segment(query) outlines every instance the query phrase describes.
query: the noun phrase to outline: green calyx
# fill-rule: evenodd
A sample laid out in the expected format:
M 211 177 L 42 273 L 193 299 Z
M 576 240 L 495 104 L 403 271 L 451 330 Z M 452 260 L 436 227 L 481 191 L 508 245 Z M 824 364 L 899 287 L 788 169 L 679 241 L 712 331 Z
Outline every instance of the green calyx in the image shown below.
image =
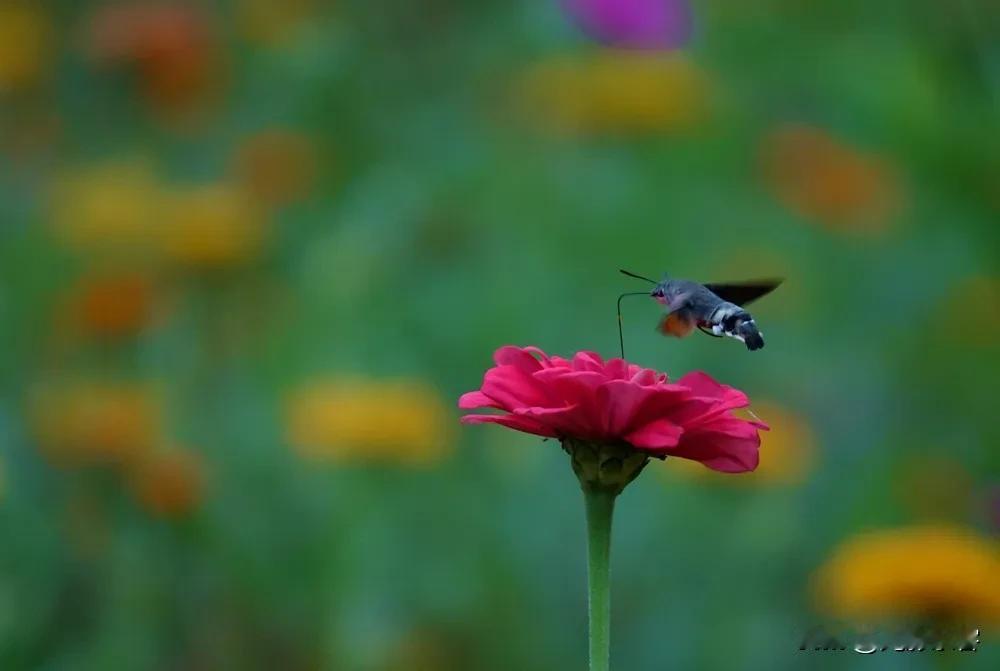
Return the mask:
M 580 482 L 582 488 L 586 491 L 596 491 L 609 493 L 616 496 L 639 475 L 649 460 L 648 455 L 626 444 L 621 443 L 615 444 L 596 443 L 572 439 L 563 439 L 561 443 L 564 450 L 570 455 L 572 467 Z

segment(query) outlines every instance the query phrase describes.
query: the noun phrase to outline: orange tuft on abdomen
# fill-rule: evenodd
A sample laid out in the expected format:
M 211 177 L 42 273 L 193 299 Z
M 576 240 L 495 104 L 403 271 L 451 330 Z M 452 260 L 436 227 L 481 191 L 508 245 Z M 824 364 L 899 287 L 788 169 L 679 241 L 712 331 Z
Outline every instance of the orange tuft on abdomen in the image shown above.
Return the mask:
M 658 326 L 658 330 L 665 335 L 681 338 L 690 334 L 693 330 L 695 326 L 694 320 L 686 318 L 679 313 L 675 312 L 663 317 Z

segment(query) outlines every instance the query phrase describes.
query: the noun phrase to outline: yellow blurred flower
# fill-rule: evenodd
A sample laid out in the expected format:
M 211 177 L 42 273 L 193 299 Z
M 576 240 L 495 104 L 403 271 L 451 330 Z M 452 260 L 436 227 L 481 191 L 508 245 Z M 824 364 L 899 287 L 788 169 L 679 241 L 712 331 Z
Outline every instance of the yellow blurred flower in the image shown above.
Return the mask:
M 276 128 L 261 132 L 246 139 L 236 152 L 233 162 L 233 170 L 236 181 L 241 184 L 245 191 L 266 204 L 276 206 L 284 205 L 305 195 L 312 185 L 315 175 L 317 157 L 311 140 L 303 134 L 290 130 Z
M 54 382 L 38 387 L 29 399 L 29 418 L 41 450 L 58 465 L 107 464 L 124 464 L 140 456 L 160 439 L 161 415 L 159 400 L 148 385 L 132 382 L 89 380 L 74 381 L 67 380 Z
M 814 577 L 814 591 L 819 607 L 835 617 L 875 624 L 882 618 L 931 618 L 940 622 L 983 625 L 1000 621 L 1000 548 L 996 542 L 959 527 L 927 525 L 868 533 L 854 537 L 835 550 L 833 555 Z
M 902 202 L 900 186 L 886 163 L 877 156 L 866 154 L 842 142 L 820 128 L 791 124 L 779 127 L 763 137 L 760 153 L 763 172 L 768 186 L 779 200 L 795 212 L 835 230 L 879 234 L 888 231 Z
M 760 432 L 761 441 L 759 465 L 755 471 L 736 475 L 717 473 L 697 462 L 683 459 L 667 459 L 665 472 L 691 476 L 711 482 L 740 485 L 790 486 L 803 484 L 811 474 L 817 455 L 817 444 L 815 434 L 806 418 L 776 403 L 767 401 L 755 401 L 752 408 L 753 414 L 769 425 L 770 430 Z
M 237 9 L 239 23 L 246 38 L 252 42 L 266 45 L 285 44 L 295 37 L 299 30 L 315 12 L 316 0 L 238 0 Z
M 966 346 L 987 347 L 996 347 L 997 343 L 996 335 L 1000 330 L 1000 277 L 995 276 L 977 275 L 962 279 L 952 286 L 934 313 L 935 327 L 940 337 Z
M 141 160 L 123 160 L 99 163 L 72 170 L 57 181 L 52 194 L 52 224 L 57 237 L 66 245 L 77 251 L 103 253 L 108 252 L 130 256 L 147 252 L 162 211 L 163 191 L 150 165 Z
M 708 113 L 708 78 L 695 64 L 678 54 L 667 55 L 647 52 L 602 51 L 590 55 L 557 57 L 538 63 L 523 75 L 516 88 L 517 104 L 529 117 L 554 130 L 584 133 L 638 133 L 682 130 L 692 127 Z
M 263 216 L 252 199 L 242 190 L 230 184 L 220 183 L 174 189 L 167 200 L 165 216 L 166 221 L 162 231 L 163 251 L 168 262 L 195 269 L 223 268 L 243 264 L 257 257 L 263 246 L 267 232 Z
M 227 267 L 244 263 L 255 258 L 263 247 L 267 231 L 264 213 L 254 197 L 238 185 L 224 182 L 180 186 L 167 184 L 158 179 L 151 165 L 144 161 L 126 160 L 94 164 L 71 172 L 58 181 L 53 190 L 52 221 L 57 238 L 77 252 L 102 254 L 128 260 L 134 268 L 136 259 L 150 268 L 161 262 L 194 269 Z
M 48 68 L 52 46 L 51 25 L 48 17 L 41 9 L 43 3 L 33 2 L 18 2 L 3 0 L 0 4 L 0 94 L 30 86 L 38 82 Z
M 421 464 L 434 461 L 442 457 L 451 444 L 453 418 L 436 391 L 422 382 L 413 380 L 389 381 L 331 379 L 314 382 L 295 390 L 287 400 L 287 440 L 303 456 L 320 459 L 399 462 L 410 464 Z
M 147 453 L 133 465 L 129 477 L 131 490 L 137 502 L 148 512 L 156 517 L 174 518 L 186 515 L 196 509 L 203 499 L 205 484 L 203 463 L 199 456 L 192 452 L 172 449 Z

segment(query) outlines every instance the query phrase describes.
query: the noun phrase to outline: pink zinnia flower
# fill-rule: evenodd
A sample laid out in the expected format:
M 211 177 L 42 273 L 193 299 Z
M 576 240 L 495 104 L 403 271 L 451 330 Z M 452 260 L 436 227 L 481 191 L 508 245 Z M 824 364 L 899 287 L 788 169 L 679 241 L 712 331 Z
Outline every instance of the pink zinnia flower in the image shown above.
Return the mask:
M 493 423 L 536 435 L 560 439 L 564 443 L 625 447 L 625 454 L 636 453 L 643 465 L 648 457 L 679 457 L 697 461 L 712 469 L 725 472 L 753 471 L 758 465 L 759 429 L 767 429 L 766 424 L 737 417 L 733 411 L 750 405 L 746 394 L 717 382 L 703 372 L 692 372 L 671 383 L 665 374 L 631 364 L 620 358 L 605 360 L 594 352 L 578 352 L 571 360 L 547 355 L 538 348 L 503 346 L 494 355 L 496 366 L 487 370 L 480 390 L 464 394 L 459 401 L 460 409 L 489 408 L 504 410 L 506 414 L 472 414 L 461 418 L 466 424 Z
M 505 413 L 464 415 L 462 421 L 469 424 L 494 423 L 531 434 L 558 439 L 569 456 L 584 495 L 588 541 L 588 610 L 591 671 L 608 671 L 610 656 L 610 550 L 612 519 L 616 497 L 640 474 L 651 458 L 673 456 L 697 461 L 717 471 L 740 472 L 754 470 L 758 464 L 759 430 L 768 428 L 763 423 L 737 417 L 733 410 L 749 405 L 746 395 L 699 372 L 690 373 L 671 383 L 666 375 L 617 359 L 605 360 L 594 352 L 579 352 L 570 360 L 547 355 L 537 348 L 506 346 L 495 351 L 496 366 L 486 372 L 480 390 L 464 394 L 458 401 L 461 409 L 494 408 Z
M 651 49 L 667 49 L 680 47 L 690 39 L 692 26 L 691 13 L 687 0 L 562 0 L 564 9 L 583 31 L 595 39 L 610 46 L 626 48 Z

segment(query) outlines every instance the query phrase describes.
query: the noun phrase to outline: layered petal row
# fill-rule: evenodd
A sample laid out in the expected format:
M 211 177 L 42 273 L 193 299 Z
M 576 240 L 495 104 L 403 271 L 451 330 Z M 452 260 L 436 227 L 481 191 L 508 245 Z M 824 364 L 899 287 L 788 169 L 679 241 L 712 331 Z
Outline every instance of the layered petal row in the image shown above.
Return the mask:
M 673 456 L 697 461 L 716 471 L 742 472 L 756 469 L 760 442 L 759 431 L 768 429 L 762 422 L 740 418 L 733 411 L 750 405 L 746 394 L 718 382 L 703 372 L 693 372 L 671 382 L 665 374 L 617 358 L 606 360 L 594 352 L 579 352 L 570 359 L 548 355 L 537 348 L 504 346 L 494 354 L 495 366 L 486 371 L 481 388 L 461 396 L 458 407 L 468 410 L 487 408 L 502 411 L 498 413 L 465 415 L 461 420 L 468 424 L 493 423 L 540 436 L 608 443 L 625 443 L 658 457 Z

